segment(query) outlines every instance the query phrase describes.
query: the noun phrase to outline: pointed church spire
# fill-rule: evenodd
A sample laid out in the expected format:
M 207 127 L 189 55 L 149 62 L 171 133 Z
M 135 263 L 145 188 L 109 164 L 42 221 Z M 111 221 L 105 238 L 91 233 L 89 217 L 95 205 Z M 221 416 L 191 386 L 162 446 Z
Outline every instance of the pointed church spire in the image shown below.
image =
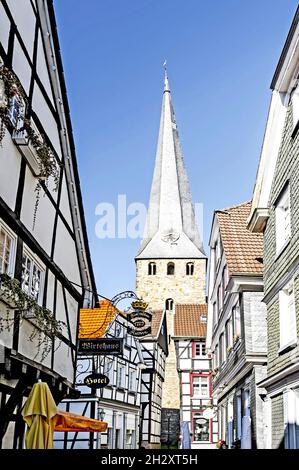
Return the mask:
M 203 247 L 196 224 L 190 189 L 175 119 L 165 61 L 163 65 L 165 70 L 164 79 L 164 87 L 157 152 L 149 205 L 143 239 L 136 259 L 149 258 L 205 258 Z

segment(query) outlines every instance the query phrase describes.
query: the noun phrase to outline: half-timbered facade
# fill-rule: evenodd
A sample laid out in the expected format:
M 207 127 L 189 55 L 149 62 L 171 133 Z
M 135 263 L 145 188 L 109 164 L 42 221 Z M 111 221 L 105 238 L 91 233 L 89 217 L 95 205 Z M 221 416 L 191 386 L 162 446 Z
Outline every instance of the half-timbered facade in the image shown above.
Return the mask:
M 64 407 L 66 411 L 72 412 L 95 419 L 101 419 L 108 423 L 107 433 L 90 433 L 83 432 L 75 433 L 55 434 L 55 448 L 76 449 L 81 448 L 94 449 L 98 448 L 121 449 L 134 449 L 139 447 L 139 440 L 141 381 L 141 373 L 145 366 L 142 355 L 142 349 L 138 339 L 128 333 L 129 322 L 126 317 L 107 301 L 101 301 L 95 309 L 81 311 L 80 317 L 79 340 L 86 339 L 115 339 L 120 340 L 122 344 L 120 353 L 116 355 L 78 353 L 78 357 L 76 373 L 76 386 L 80 393 L 80 398 L 75 400 L 64 400 L 60 407 Z M 85 385 L 84 379 L 93 372 L 105 375 L 109 379 L 109 383 L 104 388 L 94 389 Z
M 214 213 L 210 241 L 210 254 L 208 308 L 208 328 L 207 343 L 213 354 L 213 378 L 212 382 L 213 396 L 217 404 L 218 412 L 219 439 L 225 441 L 229 448 L 240 446 L 244 448 L 262 448 L 266 447 L 264 419 L 263 421 L 264 403 L 260 395 L 258 383 L 263 379 L 266 373 L 267 355 L 267 340 L 266 311 L 263 302 L 263 245 L 261 235 L 251 233 L 246 226 L 252 202 L 247 202 Z
M 1 396 L 0 425 L 0 441 L 3 448 L 23 448 L 24 423 L 19 412 L 33 383 L 39 378 L 48 383 L 57 403 L 74 393 L 76 354 L 76 344 L 79 308 L 91 306 L 95 285 L 90 260 L 72 131 L 52 0 L 0 0 L 0 251 L 0 316 L 1 320 L 0 343 L 0 392 Z
M 166 312 L 161 310 L 159 311 L 154 311 L 151 327 L 151 334 L 139 340 L 142 346 L 142 355 L 146 367 L 142 371 L 141 396 L 140 444 L 140 446 L 146 448 L 159 448 L 161 444 L 162 410 L 162 404 L 163 386 L 165 378 L 165 364 L 168 353 L 168 341 L 166 317 Z
M 181 424 L 181 443 L 183 447 L 190 435 L 190 448 L 194 449 L 207 448 L 213 448 L 218 436 L 217 429 L 217 416 L 214 412 L 214 417 L 210 417 L 206 418 L 203 414 L 207 408 L 213 411 L 212 392 L 211 356 L 208 352 L 206 346 L 207 318 L 207 304 L 179 304 L 175 306 L 174 325 L 174 340 L 176 348 L 177 360 L 177 366 L 180 378 Z M 185 435 L 189 432 L 189 436 Z

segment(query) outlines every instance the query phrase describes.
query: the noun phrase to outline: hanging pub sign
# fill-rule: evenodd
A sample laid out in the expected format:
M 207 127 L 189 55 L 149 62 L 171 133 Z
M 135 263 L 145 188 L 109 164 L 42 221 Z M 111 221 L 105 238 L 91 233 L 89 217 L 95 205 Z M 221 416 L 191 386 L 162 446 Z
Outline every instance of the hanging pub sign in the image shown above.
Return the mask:
M 84 378 L 84 384 L 89 387 L 92 388 L 97 388 L 95 389 L 103 388 L 109 384 L 109 382 L 110 382 L 108 377 L 102 374 L 96 373 L 92 373 Z
M 114 355 L 122 354 L 123 350 L 123 338 L 99 338 L 95 339 L 93 338 L 91 339 L 80 339 L 79 342 L 78 352 L 83 352 L 87 354 L 107 355 L 116 354 Z
M 152 314 L 145 311 L 149 304 L 141 300 L 135 300 L 131 305 L 134 310 L 127 315 L 128 320 L 132 323 L 133 327 L 128 327 L 128 334 L 138 337 L 142 337 L 151 334 L 151 326 Z

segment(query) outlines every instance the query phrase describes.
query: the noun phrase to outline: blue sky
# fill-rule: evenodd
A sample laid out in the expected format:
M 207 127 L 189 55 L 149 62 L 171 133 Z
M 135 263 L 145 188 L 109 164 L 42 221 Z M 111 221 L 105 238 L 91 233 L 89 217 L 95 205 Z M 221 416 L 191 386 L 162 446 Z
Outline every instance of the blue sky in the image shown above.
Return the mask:
M 297 5 L 297 0 L 75 0 L 54 0 L 77 154 L 92 259 L 99 292 L 110 297 L 121 291 L 135 288 L 135 268 L 134 259 L 140 239 L 97 239 L 94 227 L 99 218 L 94 212 L 98 203 L 108 202 L 116 205 L 118 194 L 126 194 L 128 204 L 134 202 L 148 202 L 154 164 L 163 88 L 163 61 L 167 57 L 170 82 L 177 121 L 194 202 L 204 203 L 204 245 L 207 251 L 211 221 L 214 210 L 243 202 L 251 198 L 265 126 L 270 96 L 269 86 Z

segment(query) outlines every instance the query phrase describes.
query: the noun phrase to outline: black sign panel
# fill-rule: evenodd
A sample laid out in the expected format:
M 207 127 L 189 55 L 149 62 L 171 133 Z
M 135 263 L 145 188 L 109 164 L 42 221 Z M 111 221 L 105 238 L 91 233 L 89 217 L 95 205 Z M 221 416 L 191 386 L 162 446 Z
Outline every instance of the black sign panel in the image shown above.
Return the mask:
M 96 389 L 105 387 L 106 386 L 109 384 L 109 378 L 103 374 L 93 373 L 84 378 L 84 384 L 89 387 L 92 388 L 96 388 Z
M 152 318 L 152 314 L 139 310 L 135 310 L 135 311 L 127 315 L 128 320 L 133 324 L 134 328 L 130 327 L 128 327 L 128 334 L 130 334 L 137 337 L 142 337 L 151 334 L 151 328 L 150 323 Z
M 99 339 L 79 339 L 79 345 L 78 352 L 83 352 L 87 354 L 109 355 L 113 354 L 117 355 L 122 354 L 123 350 L 123 338 L 101 338 Z

